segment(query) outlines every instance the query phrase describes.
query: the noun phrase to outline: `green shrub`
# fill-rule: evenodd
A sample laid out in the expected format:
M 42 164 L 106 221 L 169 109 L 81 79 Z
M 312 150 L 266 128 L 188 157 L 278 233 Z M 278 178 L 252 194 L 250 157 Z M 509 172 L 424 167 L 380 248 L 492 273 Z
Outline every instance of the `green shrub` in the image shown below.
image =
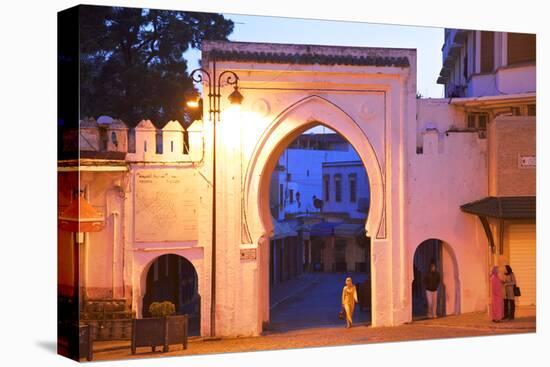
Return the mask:
M 153 302 L 149 307 L 149 312 L 151 313 L 152 317 L 165 317 L 171 315 L 175 313 L 175 306 L 172 302 L 168 301 L 163 301 L 165 302 Z

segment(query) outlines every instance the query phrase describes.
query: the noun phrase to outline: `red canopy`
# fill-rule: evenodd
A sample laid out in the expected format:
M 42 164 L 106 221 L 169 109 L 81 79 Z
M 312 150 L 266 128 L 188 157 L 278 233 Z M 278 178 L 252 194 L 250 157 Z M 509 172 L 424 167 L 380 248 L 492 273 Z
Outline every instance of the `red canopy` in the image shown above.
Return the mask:
M 101 231 L 104 227 L 104 218 L 102 213 L 98 211 L 81 196 L 80 196 L 78 200 L 74 200 L 64 212 L 59 216 L 58 220 L 60 229 L 70 232 L 96 232 Z

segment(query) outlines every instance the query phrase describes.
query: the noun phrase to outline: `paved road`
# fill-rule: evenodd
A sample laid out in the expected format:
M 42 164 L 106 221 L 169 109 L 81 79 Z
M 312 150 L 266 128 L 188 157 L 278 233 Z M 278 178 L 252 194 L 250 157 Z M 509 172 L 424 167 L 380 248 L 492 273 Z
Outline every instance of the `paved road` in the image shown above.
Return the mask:
M 442 338 L 525 333 L 535 332 L 536 328 L 535 308 L 523 310 L 518 309 L 516 321 L 497 323 L 493 323 L 489 320 L 486 312 L 479 312 L 419 322 L 391 327 L 385 327 L 373 328 L 362 325 L 349 329 L 338 327 L 325 327 L 279 332 L 257 337 L 223 338 L 216 340 L 205 340 L 197 339 L 191 340 L 187 350 L 182 350 L 180 345 L 172 345 L 168 353 L 161 353 L 161 348 L 157 348 L 157 352 L 152 353 L 149 347 L 138 348 L 138 354 L 131 355 L 129 341 L 115 343 L 111 342 L 94 342 L 94 360 L 104 360 L 204 354 L 296 348 L 315 347 L 415 340 Z
M 291 296 L 286 300 L 271 309 L 271 314 L 270 331 L 274 331 L 278 332 L 292 330 L 340 325 L 345 328 L 345 322 L 336 318 L 341 308 L 341 295 L 342 289 L 345 283 L 346 274 L 340 273 L 315 273 L 308 276 L 314 276 L 318 279 L 309 285 L 305 290 Z M 358 304 L 355 309 L 353 321 L 357 325 L 364 324 L 370 320 L 370 312 L 366 311 L 361 311 Z M 365 274 L 351 273 L 350 275 L 355 283 L 365 280 Z M 288 290 L 289 295 L 295 292 L 292 288 Z M 284 287 L 284 282 L 280 284 Z

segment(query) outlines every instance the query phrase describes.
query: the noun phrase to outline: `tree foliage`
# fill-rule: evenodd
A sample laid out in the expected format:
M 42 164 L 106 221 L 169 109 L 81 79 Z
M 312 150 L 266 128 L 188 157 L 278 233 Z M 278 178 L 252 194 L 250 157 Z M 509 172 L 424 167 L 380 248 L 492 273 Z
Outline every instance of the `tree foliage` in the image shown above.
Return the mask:
M 142 119 L 150 119 L 158 125 L 173 119 L 183 122 L 190 117 L 184 106 L 184 92 L 193 85 L 188 74 L 187 63 L 182 54 L 191 47 L 198 48 L 203 40 L 226 40 L 233 29 L 233 22 L 219 14 L 116 7 L 82 6 L 80 16 L 80 25 L 81 107 L 80 111 L 81 117 L 96 117 L 103 114 L 122 119 L 132 126 Z

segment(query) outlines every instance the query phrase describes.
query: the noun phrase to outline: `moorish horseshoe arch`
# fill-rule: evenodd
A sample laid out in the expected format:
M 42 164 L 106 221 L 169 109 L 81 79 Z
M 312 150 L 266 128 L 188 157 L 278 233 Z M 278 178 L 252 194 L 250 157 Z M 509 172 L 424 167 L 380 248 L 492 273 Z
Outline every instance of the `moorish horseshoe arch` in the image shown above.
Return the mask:
M 203 266 L 202 261 L 203 257 L 202 253 L 197 253 L 192 246 L 185 250 L 140 251 L 134 254 L 134 259 L 133 280 L 134 286 L 132 302 L 133 309 L 136 313 L 136 317 L 140 318 L 143 317 L 143 298 L 147 290 L 147 275 L 154 261 L 165 255 L 175 255 L 183 258 L 189 262 L 193 267 L 197 276 L 197 282 L 198 292 L 201 296 L 205 294 L 204 286 L 202 279 Z M 204 308 L 206 304 L 201 303 L 201 314 L 208 314 Z M 201 329 L 206 323 L 201 320 Z
M 272 217 L 269 208 L 269 201 L 270 175 L 276 165 L 280 155 L 297 136 L 312 127 L 320 124 L 324 125 L 337 132 L 349 142 L 358 153 L 367 172 L 371 192 L 369 214 L 365 225 L 366 233 L 371 237 L 375 238 L 382 223 L 384 207 L 384 182 L 381 168 L 377 155 L 366 134 L 355 120 L 339 107 L 328 99 L 314 95 L 303 98 L 290 106 L 278 115 L 264 131 L 255 147 L 245 176 L 244 187 L 244 224 L 249 243 L 259 244 L 262 239 L 267 240 L 272 233 L 273 229 Z
M 436 240 L 440 242 L 441 249 L 442 273 L 443 277 L 441 281 L 445 286 L 445 290 L 446 316 L 451 315 L 457 315 L 461 314 L 462 295 L 462 280 L 459 256 L 451 242 L 444 240 L 445 236 L 427 236 L 422 240 L 417 240 L 415 246 L 412 247 L 410 255 L 408 259 L 410 265 L 410 279 L 414 279 L 414 269 L 413 265 L 416 254 L 423 244 L 431 240 Z M 411 319 L 412 321 L 413 313 L 413 297 L 409 303 Z M 412 290 L 412 281 L 407 284 L 409 288 L 408 293 L 411 294 Z M 449 264 L 443 259 L 451 260 Z M 451 302 L 447 304 L 447 299 Z

